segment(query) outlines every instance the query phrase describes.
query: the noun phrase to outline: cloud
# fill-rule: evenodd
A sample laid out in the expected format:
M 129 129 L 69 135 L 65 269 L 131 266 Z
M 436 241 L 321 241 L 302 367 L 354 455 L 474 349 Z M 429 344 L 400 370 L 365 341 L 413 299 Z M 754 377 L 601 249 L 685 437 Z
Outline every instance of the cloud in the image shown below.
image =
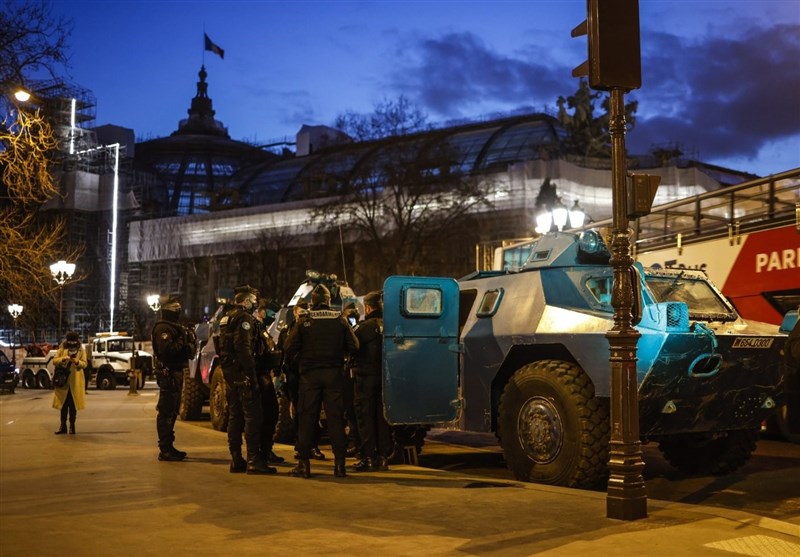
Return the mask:
M 515 106 L 521 104 L 529 104 L 533 101 L 552 103 L 564 90 L 564 68 L 512 58 L 491 50 L 480 38 L 469 32 L 447 33 L 439 38 L 423 38 L 408 51 L 393 75 L 393 86 L 415 98 L 425 110 L 444 116 L 456 116 L 471 107 L 477 107 L 489 104 Z
M 735 156 L 754 157 L 764 145 L 775 140 L 788 138 L 800 133 L 800 64 L 800 26 L 779 24 L 769 28 L 754 26 L 741 30 L 739 36 L 706 37 L 700 40 L 688 40 L 667 34 L 649 36 L 647 45 L 643 40 L 643 89 L 633 95 L 640 101 L 633 146 L 646 149 L 650 144 L 677 142 L 695 150 L 702 159 Z
M 728 157 L 754 157 L 768 143 L 797 136 L 800 129 L 800 63 L 800 25 L 778 24 L 768 27 L 752 23 L 738 26 L 736 33 L 685 38 L 669 33 L 648 32 L 642 36 L 642 63 L 643 87 L 627 97 L 640 101 L 635 131 L 628 136 L 628 147 L 635 152 L 645 152 L 652 144 L 677 143 L 689 153 L 705 160 Z M 423 109 L 441 117 L 476 116 L 489 110 L 509 109 L 522 105 L 542 104 L 555 109 L 556 98 L 574 93 L 577 85 L 568 68 L 554 60 L 555 54 L 536 44 L 521 45 L 520 54 L 505 55 L 492 48 L 473 33 L 453 32 L 434 37 L 428 36 L 404 41 L 404 47 L 394 60 L 396 65 L 391 77 L 392 87 L 418 102 Z

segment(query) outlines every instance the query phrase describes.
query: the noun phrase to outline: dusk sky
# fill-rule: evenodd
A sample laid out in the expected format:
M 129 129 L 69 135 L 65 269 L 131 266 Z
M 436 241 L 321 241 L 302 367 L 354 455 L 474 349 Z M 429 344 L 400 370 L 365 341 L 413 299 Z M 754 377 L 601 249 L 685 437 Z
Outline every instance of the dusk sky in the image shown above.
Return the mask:
M 138 140 L 169 135 L 187 114 L 201 64 L 205 63 L 214 110 L 234 139 L 263 143 L 295 134 L 303 124 L 331 124 L 342 112 L 370 113 L 377 102 L 404 94 L 426 112 L 431 123 L 477 118 L 527 107 L 556 113 L 556 98 L 573 94 L 579 84 L 570 71 L 586 58 L 586 37 L 571 39 L 570 30 L 586 17 L 585 0 L 373 1 L 93 1 L 53 0 L 53 13 L 73 19 L 69 80 L 93 91 L 97 99 L 97 124 L 115 124 L 134 129 Z M 645 153 L 651 145 L 678 144 L 688 157 L 765 176 L 800 166 L 800 0 L 640 0 L 643 87 L 625 98 L 639 100 L 636 127 L 626 136 L 629 152 Z M 224 59 L 203 50 L 203 31 L 226 52 Z

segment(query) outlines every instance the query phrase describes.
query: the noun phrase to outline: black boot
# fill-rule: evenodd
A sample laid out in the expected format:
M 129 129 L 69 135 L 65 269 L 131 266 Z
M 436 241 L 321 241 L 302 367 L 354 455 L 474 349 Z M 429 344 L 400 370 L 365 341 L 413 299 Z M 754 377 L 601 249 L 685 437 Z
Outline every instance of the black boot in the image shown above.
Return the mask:
M 295 477 L 310 478 L 311 472 L 310 463 L 308 459 L 298 459 L 297 466 L 290 470 L 289 474 Z
M 317 447 L 315 447 L 311 449 L 311 458 L 315 459 L 316 460 L 325 460 L 326 458 L 325 454 L 321 452 L 321 450 Z
M 277 473 L 277 469 L 272 467 L 268 466 L 266 462 L 256 455 L 252 456 L 248 455 L 248 459 L 246 469 L 246 474 L 251 475 L 264 475 Z
M 372 467 L 372 462 L 367 458 L 362 458 L 361 460 L 351 467 L 353 472 L 367 472 L 371 471 Z
M 186 453 L 182 451 L 177 451 L 172 445 L 167 447 L 161 448 L 160 452 L 158 456 L 158 460 L 163 461 L 167 461 L 176 462 L 184 460 L 186 456 Z
M 345 460 L 344 458 L 335 458 L 334 465 L 334 476 L 340 478 L 346 477 Z
M 247 463 L 240 452 L 235 452 L 230 454 L 232 458 L 229 469 L 230 473 L 245 473 L 247 470 Z
M 60 427 L 55 433 L 56 435 L 65 434 L 67 433 L 66 423 L 61 423 Z
M 69 434 L 74 434 L 76 433 L 75 428 L 75 424 L 73 421 L 69 426 Z
M 285 462 L 284 458 L 278 455 L 273 451 L 269 451 L 266 460 L 270 463 L 281 464 Z
M 375 459 L 373 463 L 373 467 L 374 471 L 387 471 L 389 470 L 387 457 L 380 456 Z

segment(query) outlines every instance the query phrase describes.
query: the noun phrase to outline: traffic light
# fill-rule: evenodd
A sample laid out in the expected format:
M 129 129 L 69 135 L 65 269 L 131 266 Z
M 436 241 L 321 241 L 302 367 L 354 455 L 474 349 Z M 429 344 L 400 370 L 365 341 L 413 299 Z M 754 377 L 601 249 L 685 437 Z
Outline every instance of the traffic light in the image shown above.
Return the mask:
M 641 87 L 640 35 L 639 28 L 639 0 L 587 0 L 587 19 L 572 30 L 572 38 L 588 34 L 588 60 L 573 70 L 573 77 L 588 76 L 590 88 L 602 90 L 617 88 L 629 90 Z
M 627 209 L 628 219 L 631 220 L 650 214 L 652 206 L 661 178 L 660 176 L 643 174 L 628 174 L 626 187 L 627 199 Z

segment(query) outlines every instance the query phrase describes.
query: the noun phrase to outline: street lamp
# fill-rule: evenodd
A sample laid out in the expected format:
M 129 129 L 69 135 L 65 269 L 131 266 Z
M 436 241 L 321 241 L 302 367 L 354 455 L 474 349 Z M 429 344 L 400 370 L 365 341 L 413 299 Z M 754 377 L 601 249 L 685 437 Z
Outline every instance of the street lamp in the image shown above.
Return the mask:
M 63 305 L 63 288 L 65 284 L 72 276 L 75 270 L 76 265 L 73 263 L 69 263 L 63 260 L 59 260 L 58 262 L 50 265 L 50 271 L 58 285 L 60 290 L 59 316 L 58 335 L 58 341 L 60 344 L 61 338 L 62 315 Z
M 559 200 L 551 211 L 545 209 L 536 215 L 536 225 L 535 232 L 543 234 L 551 231 L 554 224 L 559 232 L 565 228 L 570 229 L 579 228 L 583 226 L 585 219 L 585 213 L 576 199 L 572 207 L 568 210 Z
M 8 310 L 11 315 L 13 319 L 12 336 L 12 363 L 16 366 L 16 348 L 15 344 L 16 330 L 16 319 L 19 317 L 23 310 L 23 306 L 18 304 L 8 304 Z
M 147 296 L 147 302 L 151 310 L 155 312 L 159 311 L 160 307 L 159 298 L 159 294 L 151 294 Z
M 29 91 L 21 88 L 14 92 L 14 96 L 18 101 L 23 102 L 27 102 L 31 97 L 31 95 Z

